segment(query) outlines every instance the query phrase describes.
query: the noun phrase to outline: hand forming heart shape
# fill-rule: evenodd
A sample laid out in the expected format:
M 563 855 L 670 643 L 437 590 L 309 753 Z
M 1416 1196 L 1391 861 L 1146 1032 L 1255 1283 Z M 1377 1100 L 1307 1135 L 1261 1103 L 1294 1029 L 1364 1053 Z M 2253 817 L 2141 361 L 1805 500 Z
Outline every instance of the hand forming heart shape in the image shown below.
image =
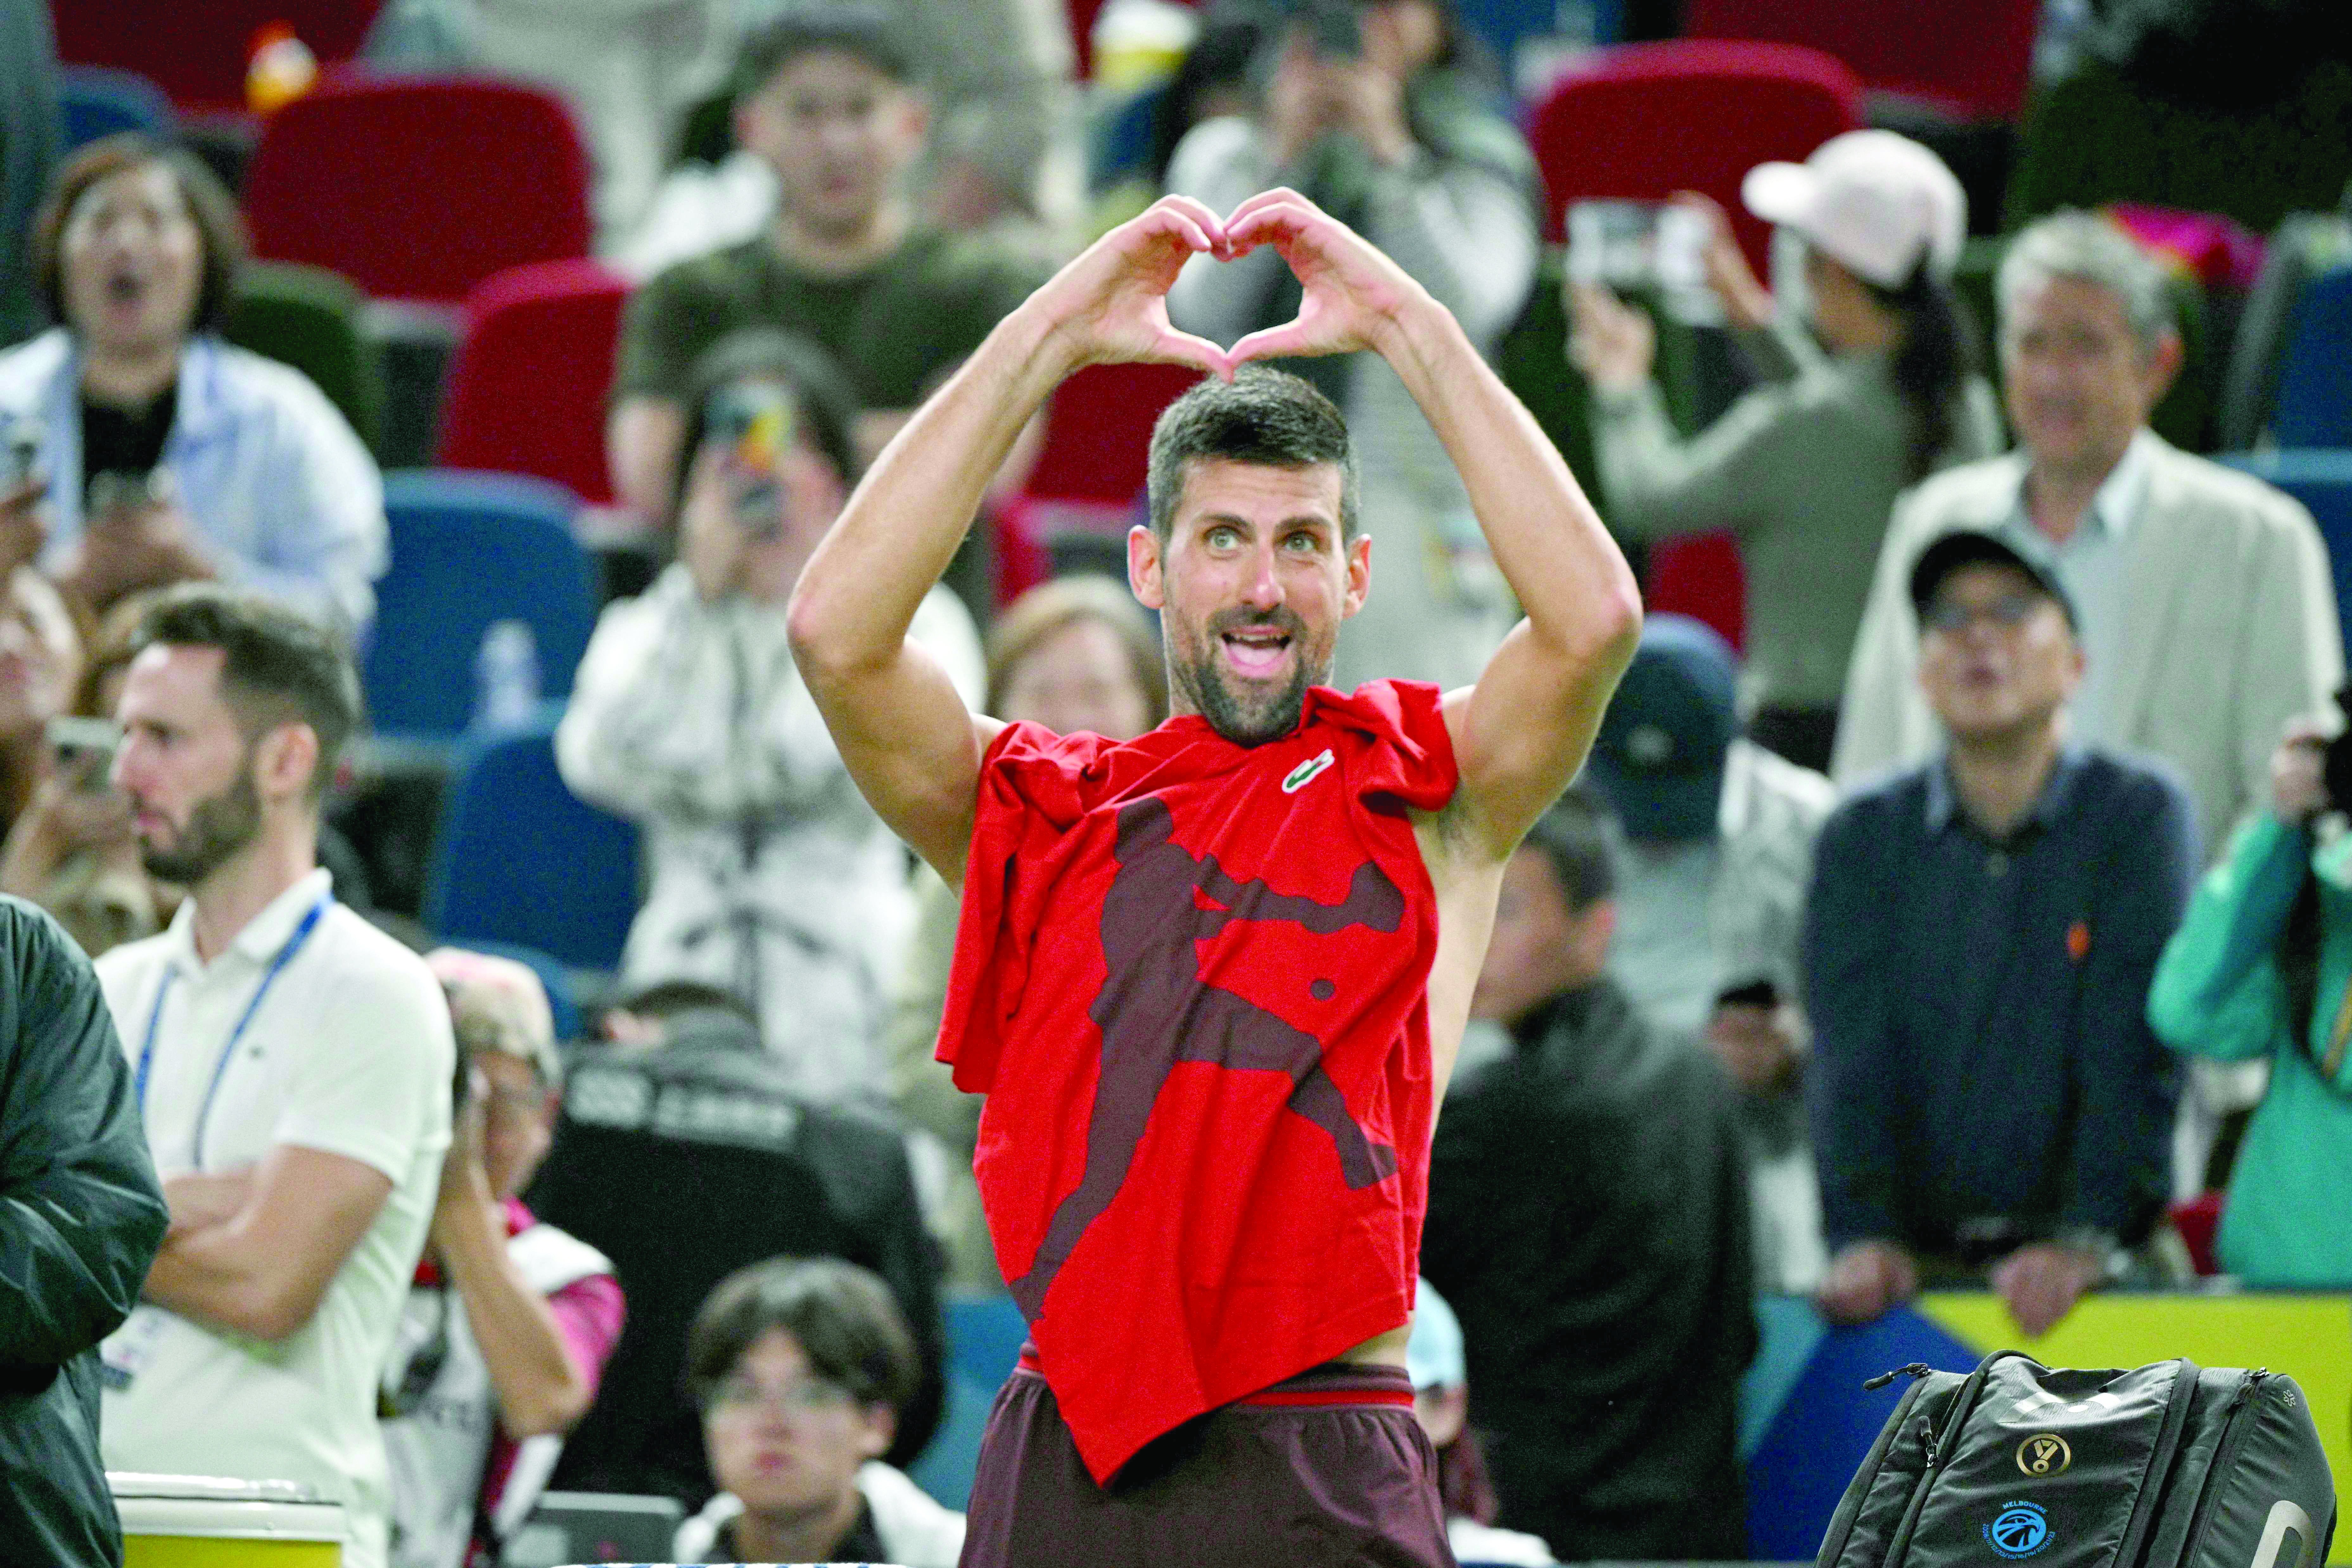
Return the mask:
M 1042 290 L 1062 328 L 1072 335 L 1081 363 L 1152 361 L 1189 364 L 1229 380 L 1240 364 L 1261 359 L 1335 353 L 1381 347 L 1404 309 L 1426 296 L 1402 270 L 1368 242 L 1294 191 L 1279 188 L 1251 197 L 1223 220 L 1196 200 L 1171 195 L 1102 237 Z M 1301 283 L 1302 303 L 1293 321 L 1249 334 L 1228 350 L 1174 327 L 1167 315 L 1166 296 L 1184 265 L 1196 254 L 1234 261 L 1263 246 L 1274 247 Z

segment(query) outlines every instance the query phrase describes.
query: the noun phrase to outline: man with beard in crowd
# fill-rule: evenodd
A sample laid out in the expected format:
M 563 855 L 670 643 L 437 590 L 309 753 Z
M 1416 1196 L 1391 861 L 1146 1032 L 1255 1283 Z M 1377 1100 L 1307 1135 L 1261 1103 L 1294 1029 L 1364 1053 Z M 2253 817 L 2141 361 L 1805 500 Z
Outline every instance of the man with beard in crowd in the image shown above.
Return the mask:
M 883 455 L 803 574 L 789 616 L 795 656 L 854 774 L 877 812 L 964 897 L 940 1047 L 963 1089 L 986 1092 L 975 1167 L 994 1243 L 1034 1342 L 990 1417 L 970 1512 L 965 1564 L 1260 1563 L 1277 1533 L 1286 1563 L 1453 1562 L 1404 1365 L 1433 1127 L 1514 847 L 1580 766 L 1639 630 L 1633 579 L 1567 468 L 1447 311 L 1390 259 L 1295 192 L 1271 191 L 1219 217 L 1175 196 L 1107 236 L 1009 316 Z M 1129 536 L 1129 585 L 1162 619 L 1175 717 L 1126 743 L 971 715 L 908 628 L 1021 427 L 1066 375 L 1088 363 L 1190 363 L 1211 375 L 1163 415 L 1150 446 L 1150 521 Z M 1460 472 L 1498 565 L 1528 613 L 1470 689 L 1377 679 L 1345 696 L 1326 688 L 1338 631 L 1370 588 L 1370 542 L 1357 528 L 1355 458 L 1339 410 L 1303 381 L 1245 362 L 1360 350 L 1381 353 L 1412 393 Z M 1170 327 L 1164 295 L 1189 258 L 1230 258 L 1274 248 L 1303 287 L 1299 317 L 1223 349 Z
M 97 965 L 107 1001 L 130 1057 L 150 1149 L 172 1217 L 136 1312 L 102 1347 L 102 1453 L 109 1469 L 292 1480 L 343 1505 L 347 1566 L 380 1568 L 385 1562 L 389 1480 L 376 1419 L 376 1385 L 431 1218 L 450 1126 L 454 1048 L 446 1005 L 425 964 L 337 900 L 315 854 L 320 799 L 360 709 L 353 667 L 325 632 L 256 595 L 199 585 L 172 591 L 144 618 L 118 710 L 125 732 L 112 776 L 131 800 L 148 871 L 189 891 L 165 932 L 111 951 Z

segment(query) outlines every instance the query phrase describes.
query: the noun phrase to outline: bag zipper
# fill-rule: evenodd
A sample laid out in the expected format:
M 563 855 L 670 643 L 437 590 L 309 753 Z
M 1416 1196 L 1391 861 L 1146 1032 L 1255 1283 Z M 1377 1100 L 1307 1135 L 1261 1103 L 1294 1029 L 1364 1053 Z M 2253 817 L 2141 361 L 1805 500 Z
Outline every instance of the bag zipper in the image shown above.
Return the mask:
M 2021 1352 L 2000 1351 L 1985 1359 L 1956 1393 L 1940 1433 L 1923 1417 L 1921 1424 L 1926 1462 L 1910 1504 L 1890 1544 L 1882 1568 L 1902 1568 L 1937 1473 L 1945 1460 L 1948 1445 L 1958 1436 L 1977 1403 L 1995 1363 Z
M 1920 1392 L 1919 1381 L 1934 1370 L 1922 1363 L 1915 1363 L 1865 1382 L 1862 1386 L 1866 1392 L 1884 1387 L 1899 1375 L 1910 1374 L 1916 1381 L 1902 1393 L 1895 1411 L 1890 1414 L 1888 1429 L 1876 1439 L 1861 1469 L 1874 1479 L 1884 1467 L 1886 1455 L 1897 1440 L 1911 1406 Z M 1858 1475 L 1849 1488 L 1861 1487 L 1863 1495 L 1850 1495 L 1842 1500 L 1825 1532 L 1822 1546 L 1817 1553 L 1817 1568 L 1833 1568 L 1843 1553 L 1868 1489 Z
M 2245 1426 L 2241 1418 L 2268 1373 L 2266 1367 L 2250 1370 L 2233 1395 L 2212 1462 L 2209 1465 L 2179 1564 L 2186 1565 L 2195 1562 L 2215 1510 L 2227 1471 L 2242 1444 Z

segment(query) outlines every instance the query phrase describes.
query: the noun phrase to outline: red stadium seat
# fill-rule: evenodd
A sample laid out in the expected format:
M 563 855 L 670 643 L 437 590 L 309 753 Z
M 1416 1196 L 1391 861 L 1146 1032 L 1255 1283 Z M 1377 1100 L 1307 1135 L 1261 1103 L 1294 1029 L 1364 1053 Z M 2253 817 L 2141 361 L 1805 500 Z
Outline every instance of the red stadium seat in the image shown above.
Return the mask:
M 383 0 L 58 0 L 52 8 L 58 58 L 67 63 L 110 67 L 135 71 L 158 84 L 184 112 L 243 111 L 247 69 L 257 33 L 272 23 L 285 23 L 323 65 L 344 61 L 355 56 Z
M 995 540 L 999 603 L 1007 602 L 1050 573 L 1049 542 L 1055 532 L 1123 532 L 1146 481 L 1150 434 L 1160 413 L 1196 381 L 1202 373 L 1180 365 L 1141 364 L 1093 365 L 1070 377 L 1057 389 L 1048 407 L 1042 447 L 1022 493 L 999 507 Z
M 1807 46 L 1834 55 L 1855 71 L 1868 89 L 1927 101 L 1964 120 L 2015 120 L 2025 101 L 2041 0 L 1690 0 L 1684 31 L 1689 37 L 1768 41 Z
M 342 273 L 376 298 L 457 304 L 490 275 L 522 263 L 584 257 L 591 240 L 587 161 L 568 109 L 558 97 L 533 87 L 478 79 L 374 76 L 344 69 L 270 116 L 248 173 L 244 206 L 258 256 L 320 265 Z
M 1860 127 L 1860 83 L 1851 69 L 1831 56 L 1791 45 L 1680 40 L 1599 49 L 1559 79 L 1531 115 L 1529 135 L 1547 185 L 1549 237 L 1559 239 L 1566 205 L 1585 199 L 1662 200 L 1681 188 L 1709 195 L 1728 211 L 1741 244 L 1760 273 L 1768 266 L 1769 227 L 1748 215 L 1738 195 L 1741 178 L 1755 164 L 1774 159 L 1801 161 L 1830 136 Z
M 466 300 L 464 334 L 451 364 L 436 460 L 442 468 L 499 470 L 530 475 L 561 483 L 588 502 L 604 505 L 612 500 L 605 463 L 604 417 L 621 310 L 628 290 L 627 280 L 592 260 L 531 263 L 499 273 L 475 289 Z
M 1719 634 L 1737 651 L 1744 648 L 1744 570 L 1735 540 L 1728 533 L 1714 532 L 1659 542 L 1651 546 L 1644 608 L 1651 613 L 1674 613 L 1700 620 Z

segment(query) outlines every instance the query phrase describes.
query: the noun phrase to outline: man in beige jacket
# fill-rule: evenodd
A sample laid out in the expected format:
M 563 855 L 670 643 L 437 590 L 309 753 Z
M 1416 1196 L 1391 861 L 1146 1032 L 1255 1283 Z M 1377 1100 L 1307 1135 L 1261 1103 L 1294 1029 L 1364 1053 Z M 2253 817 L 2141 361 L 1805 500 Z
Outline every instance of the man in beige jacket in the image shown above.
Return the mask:
M 1843 788 L 1887 767 L 1926 759 L 1941 742 L 1916 681 L 1919 632 L 1906 587 L 1914 562 L 1930 541 L 1955 529 L 1987 530 L 2048 563 L 2081 610 L 2088 674 L 2068 713 L 2072 740 L 2165 758 L 2179 769 L 2194 793 L 2206 856 L 2218 855 L 2237 818 L 2266 797 L 2269 757 L 2287 720 L 2322 710 L 2344 672 L 2340 631 L 2326 554 L 2309 514 L 2298 502 L 2256 480 L 2174 448 L 2147 427 L 2147 418 L 2180 365 L 2158 265 L 2118 230 L 2083 213 L 2062 213 L 2031 226 L 2013 244 L 2000 271 L 2000 355 L 2006 404 L 2021 449 L 1932 477 L 1897 501 L 1849 671 L 1832 774 Z

